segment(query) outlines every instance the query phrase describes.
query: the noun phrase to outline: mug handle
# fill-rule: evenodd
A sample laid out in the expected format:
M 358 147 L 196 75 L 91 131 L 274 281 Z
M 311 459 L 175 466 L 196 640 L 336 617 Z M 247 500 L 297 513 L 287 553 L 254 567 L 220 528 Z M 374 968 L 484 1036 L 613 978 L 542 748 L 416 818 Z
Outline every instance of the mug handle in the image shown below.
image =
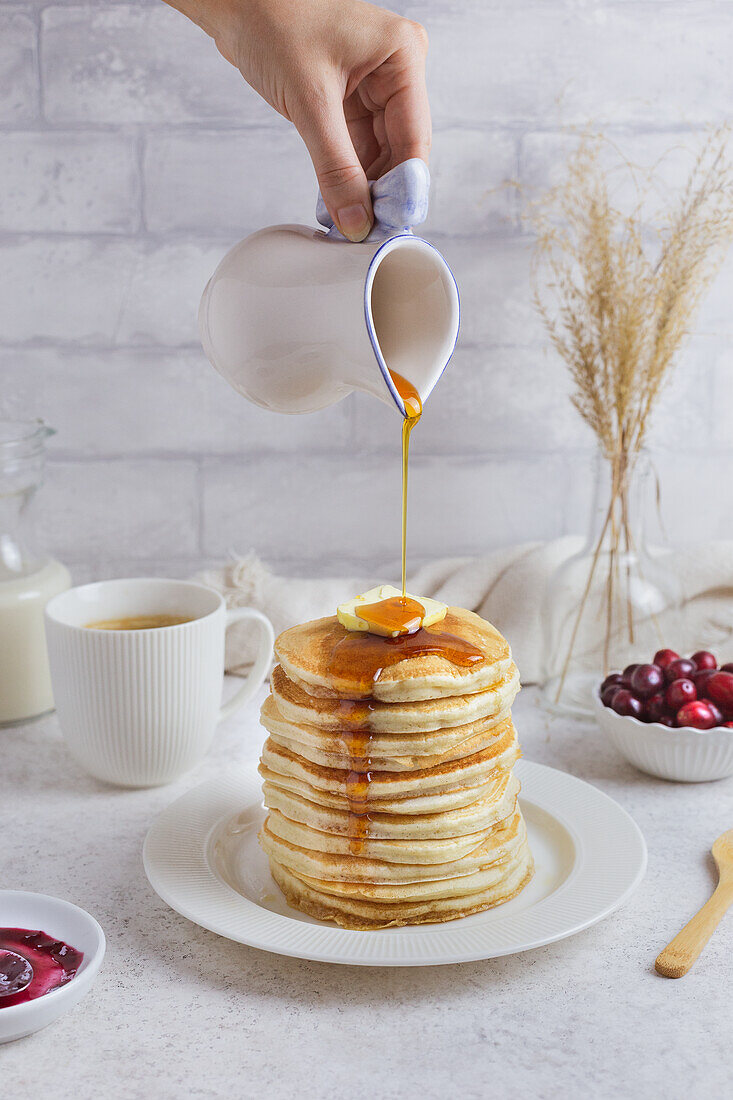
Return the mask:
M 218 721 L 228 717 L 252 697 L 264 680 L 272 658 L 274 639 L 274 631 L 269 619 L 260 612 L 252 608 L 227 609 L 227 626 L 238 621 L 251 620 L 257 624 L 260 632 L 260 645 L 258 654 L 252 667 L 244 682 L 227 702 L 220 707 Z

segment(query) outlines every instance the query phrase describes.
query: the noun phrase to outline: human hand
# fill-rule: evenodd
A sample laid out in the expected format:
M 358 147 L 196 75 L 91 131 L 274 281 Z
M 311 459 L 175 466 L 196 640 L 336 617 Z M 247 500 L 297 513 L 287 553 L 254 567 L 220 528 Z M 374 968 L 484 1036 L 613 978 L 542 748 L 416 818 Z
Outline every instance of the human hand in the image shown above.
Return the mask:
M 326 206 L 341 234 L 353 241 L 365 239 L 373 220 L 368 182 L 410 157 L 428 159 L 431 141 L 431 122 L 425 81 L 426 33 L 418 24 L 360 0 L 224 0 L 166 0 L 210 33 L 223 56 L 240 70 L 245 80 L 299 131 L 309 151 Z

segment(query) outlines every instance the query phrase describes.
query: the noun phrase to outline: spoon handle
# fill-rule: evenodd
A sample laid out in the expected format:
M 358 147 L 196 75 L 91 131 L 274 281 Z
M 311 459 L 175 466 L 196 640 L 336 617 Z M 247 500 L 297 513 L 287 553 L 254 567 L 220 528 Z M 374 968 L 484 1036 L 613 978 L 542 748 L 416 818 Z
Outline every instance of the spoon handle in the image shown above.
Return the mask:
M 712 896 L 663 950 L 656 959 L 655 968 L 660 975 L 670 978 L 678 978 L 684 976 L 693 965 L 727 910 L 733 902 L 733 879 L 727 879 L 719 883 Z

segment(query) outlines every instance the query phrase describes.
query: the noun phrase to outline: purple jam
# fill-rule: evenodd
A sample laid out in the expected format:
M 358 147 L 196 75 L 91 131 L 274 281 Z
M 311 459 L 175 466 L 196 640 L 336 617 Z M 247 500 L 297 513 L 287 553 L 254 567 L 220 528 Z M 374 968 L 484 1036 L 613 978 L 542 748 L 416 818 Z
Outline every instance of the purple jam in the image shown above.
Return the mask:
M 10 988 L 17 979 L 18 960 L 5 952 L 14 952 L 27 961 L 33 969 L 33 977 L 29 985 L 19 992 L 0 996 L 0 1009 L 38 998 L 73 979 L 83 959 L 83 953 L 42 931 L 17 928 L 0 928 L 0 988 Z

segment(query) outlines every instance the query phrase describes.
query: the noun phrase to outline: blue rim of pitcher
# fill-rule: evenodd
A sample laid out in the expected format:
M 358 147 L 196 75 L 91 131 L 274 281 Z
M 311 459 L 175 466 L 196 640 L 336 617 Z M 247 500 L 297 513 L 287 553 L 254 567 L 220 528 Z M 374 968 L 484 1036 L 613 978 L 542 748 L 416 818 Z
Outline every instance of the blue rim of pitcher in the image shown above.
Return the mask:
M 409 232 L 396 234 L 386 240 L 374 253 L 366 273 L 364 288 L 364 314 L 367 331 L 373 351 L 388 390 L 402 416 L 406 416 L 404 403 L 393 382 L 387 365 L 381 351 L 372 320 L 370 304 L 370 294 L 379 258 L 385 250 L 391 251 L 394 241 L 402 237 L 407 237 L 412 241 L 418 242 L 438 255 L 450 276 L 456 295 L 458 318 L 455 336 L 450 354 L 429 392 L 423 399 L 423 404 L 440 380 L 454 353 L 458 340 L 460 330 L 461 314 L 460 295 L 455 277 L 450 267 L 441 252 L 428 241 Z

